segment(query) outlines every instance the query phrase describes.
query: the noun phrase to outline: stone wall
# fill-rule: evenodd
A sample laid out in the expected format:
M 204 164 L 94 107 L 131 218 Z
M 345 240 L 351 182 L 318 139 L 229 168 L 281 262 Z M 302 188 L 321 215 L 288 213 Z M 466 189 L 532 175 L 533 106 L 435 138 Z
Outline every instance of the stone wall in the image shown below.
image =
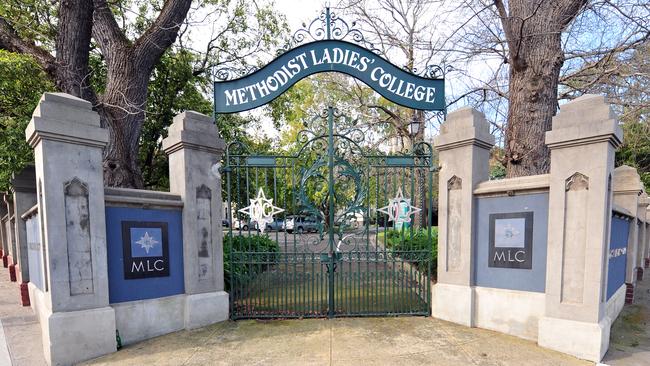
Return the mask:
M 170 157 L 171 192 L 155 192 L 140 190 L 105 188 L 103 180 L 102 151 L 108 140 L 108 131 L 100 126 L 99 117 L 88 102 L 63 93 L 44 93 L 26 130 L 26 138 L 34 150 L 35 164 L 33 169 L 14 176 L 12 192 L 6 193 L 0 206 L 2 255 L 14 281 L 18 280 L 24 293 L 23 305 L 31 305 L 38 317 L 42 332 L 45 358 L 50 365 L 72 364 L 115 351 L 117 334 L 126 344 L 182 329 L 192 329 L 228 319 L 228 294 L 223 291 L 223 258 L 221 236 L 221 181 L 211 173 L 212 166 L 220 160 L 224 145 L 212 120 L 195 112 L 185 112 L 176 117 L 163 144 Z
M 618 316 L 629 288 L 642 274 L 648 236 L 646 218 L 647 200 L 635 170 L 625 166 L 614 170 L 614 151 L 621 144 L 622 134 L 615 116 L 602 96 L 588 95 L 564 105 L 553 121 L 553 129 L 547 133 L 546 142 L 551 150 L 551 169 L 548 175 L 488 181 L 489 151 L 493 141 L 483 114 L 466 108 L 450 113 L 434 143 L 440 154 L 440 178 L 438 281 L 433 290 L 433 316 L 466 325 L 483 327 L 538 341 L 539 345 L 598 362 L 608 349 L 610 324 Z M 623 227 L 611 217 L 614 210 L 623 210 L 634 224 Z M 611 258 L 612 251 L 619 256 L 624 253 L 623 261 Z

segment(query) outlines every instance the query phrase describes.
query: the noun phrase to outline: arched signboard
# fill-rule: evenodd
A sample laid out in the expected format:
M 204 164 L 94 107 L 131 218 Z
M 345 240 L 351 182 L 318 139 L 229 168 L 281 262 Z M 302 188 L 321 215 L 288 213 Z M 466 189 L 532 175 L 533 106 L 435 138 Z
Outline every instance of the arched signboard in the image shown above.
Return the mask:
M 362 46 L 342 40 L 347 35 L 352 35 L 353 40 L 364 41 L 358 30 L 349 28 L 343 21 L 343 28 L 335 28 L 337 18 L 331 18 L 327 8 L 325 15 L 311 23 L 321 20 L 325 29 L 321 29 L 322 39 L 300 45 L 287 51 L 262 68 L 248 75 L 232 80 L 227 80 L 231 73 L 217 71 L 217 77 L 222 81 L 215 81 L 214 88 L 215 113 L 235 113 L 255 108 L 267 104 L 279 96 L 298 81 L 312 74 L 331 71 L 344 73 L 362 81 L 385 98 L 402 106 L 422 110 L 436 110 L 440 111 L 445 109 L 444 89 L 444 79 L 422 77 L 397 67 L 376 53 Z M 304 40 L 304 36 L 297 32 L 293 39 Z M 331 38 L 338 35 L 337 39 Z

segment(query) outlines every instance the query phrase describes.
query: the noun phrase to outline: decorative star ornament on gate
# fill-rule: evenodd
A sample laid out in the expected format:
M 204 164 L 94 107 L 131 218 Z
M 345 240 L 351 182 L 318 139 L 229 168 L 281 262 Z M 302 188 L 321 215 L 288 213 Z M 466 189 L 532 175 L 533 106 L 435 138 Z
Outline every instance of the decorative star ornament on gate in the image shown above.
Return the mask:
M 395 197 L 389 200 L 389 205 L 377 209 L 377 211 L 384 213 L 388 215 L 388 221 L 392 221 L 397 224 L 407 223 L 411 223 L 411 216 L 416 213 L 421 211 L 421 209 L 411 205 L 411 199 L 404 197 L 401 187 L 400 187 Z M 404 207 L 406 211 L 402 211 L 402 207 Z
M 267 225 L 273 222 L 273 216 L 284 211 L 283 209 L 273 205 L 273 199 L 267 199 L 262 188 L 260 188 L 257 197 L 254 199 L 250 199 L 250 205 L 244 208 L 239 210 L 239 212 L 249 215 L 252 222 L 256 222 L 259 230 L 263 233 L 265 230 Z

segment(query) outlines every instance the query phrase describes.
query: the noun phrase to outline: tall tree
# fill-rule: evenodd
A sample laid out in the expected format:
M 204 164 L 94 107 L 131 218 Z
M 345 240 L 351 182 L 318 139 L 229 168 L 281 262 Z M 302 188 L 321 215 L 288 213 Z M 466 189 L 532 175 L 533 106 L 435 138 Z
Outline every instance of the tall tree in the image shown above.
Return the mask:
M 553 1 L 531 0 L 508 0 L 507 7 L 503 0 L 493 0 L 501 20 L 508 47 L 507 59 L 510 67 L 508 120 L 505 133 L 507 177 L 512 177 L 546 173 L 550 168 L 550 151 L 543 143 L 546 131 L 550 130 L 552 118 L 555 114 L 557 109 L 558 82 L 561 69 L 564 63 L 564 51 L 562 45 L 562 34 L 587 4 L 587 0 L 561 0 Z
M 164 53 L 174 44 L 180 33 L 189 34 L 187 19 L 192 0 L 162 0 L 158 1 L 120 0 L 109 3 L 105 0 L 72 0 L 60 1 L 56 10 L 48 0 L 7 0 L 0 5 L 0 49 L 32 55 L 52 79 L 59 90 L 89 100 L 100 115 L 102 123 L 110 131 L 110 141 L 104 153 L 104 176 L 106 185 L 141 188 L 144 183 L 138 161 L 138 151 L 147 105 L 147 94 L 152 72 Z M 193 77 L 205 74 L 214 66 L 226 62 L 242 62 L 253 53 L 277 41 L 275 37 L 284 24 L 269 7 L 241 0 L 202 0 L 196 6 L 200 16 L 211 21 L 212 35 L 205 52 L 199 57 L 192 72 Z M 89 68 L 91 55 L 100 55 L 100 62 Z M 185 48 L 186 44 L 179 41 L 179 48 Z M 102 79 L 97 82 L 99 71 Z
M 551 120 L 564 101 L 596 90 L 595 86 L 617 70 L 606 66 L 619 57 L 627 55 L 643 45 L 650 35 L 650 2 L 638 0 L 564 0 L 552 1 L 530 0 L 465 0 L 460 2 L 446 0 L 441 13 L 447 15 L 449 27 L 441 42 L 432 45 L 435 52 L 446 54 L 455 68 L 451 104 L 469 104 L 485 112 L 494 127 L 499 141 L 503 143 L 504 154 L 498 158 L 506 168 L 508 177 L 545 173 L 549 168 L 549 152 L 544 143 L 544 133 L 551 128 Z M 616 97 L 613 88 L 607 91 L 608 96 Z M 612 103 L 617 103 L 622 98 L 613 98 Z
M 22 38 L 16 26 L 25 28 L 25 24 L 14 24 L 6 15 L 19 15 L 10 7 L 0 15 L 0 48 L 14 52 L 32 55 L 52 78 L 58 88 L 62 91 L 90 101 L 99 114 L 103 125 L 109 128 L 110 142 L 105 152 L 104 167 L 105 183 L 110 186 L 143 187 L 140 170 L 137 161 L 138 142 L 144 118 L 144 108 L 147 96 L 147 88 L 151 71 L 167 48 L 175 41 L 181 25 L 190 7 L 191 0 L 166 0 L 157 18 L 141 36 L 133 41 L 129 40 L 119 26 L 106 0 L 68 0 L 59 2 L 55 48 L 57 56 L 52 56 L 48 49 L 36 44 L 31 38 Z M 96 41 L 106 62 L 107 68 L 105 90 L 99 95 L 91 88 L 88 67 L 90 54 L 91 36 Z

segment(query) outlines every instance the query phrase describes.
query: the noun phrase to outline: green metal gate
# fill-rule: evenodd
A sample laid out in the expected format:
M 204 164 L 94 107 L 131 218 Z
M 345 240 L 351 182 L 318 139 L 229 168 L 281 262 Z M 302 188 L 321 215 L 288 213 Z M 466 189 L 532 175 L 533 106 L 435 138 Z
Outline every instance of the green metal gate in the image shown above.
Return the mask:
M 226 200 L 224 218 L 224 250 L 227 289 L 230 293 L 230 314 L 233 319 L 262 318 L 410 315 L 430 315 L 433 230 L 431 226 L 433 199 L 433 163 L 431 145 L 422 142 L 405 154 L 388 155 L 369 149 L 364 142 L 364 134 L 354 121 L 331 107 L 314 117 L 298 135 L 299 148 L 293 155 L 263 155 L 251 153 L 240 141 L 228 144 L 222 171 Z

